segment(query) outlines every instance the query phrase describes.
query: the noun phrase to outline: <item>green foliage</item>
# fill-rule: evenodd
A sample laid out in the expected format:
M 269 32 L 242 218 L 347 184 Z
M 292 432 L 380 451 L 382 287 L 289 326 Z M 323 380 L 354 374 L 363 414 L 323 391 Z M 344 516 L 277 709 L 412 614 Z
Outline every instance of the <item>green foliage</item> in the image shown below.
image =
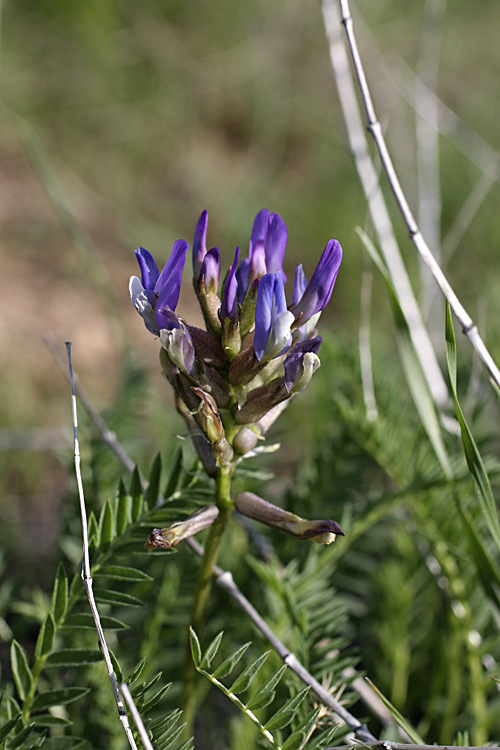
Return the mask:
M 274 702 L 276 695 L 276 689 L 287 669 L 286 664 L 277 670 L 257 688 L 245 703 L 239 696 L 247 691 L 258 675 L 271 652 L 265 652 L 247 665 L 233 681 L 229 687 L 225 686 L 217 676 L 228 676 L 240 661 L 250 644 L 246 644 L 224 659 L 221 665 L 211 673 L 210 669 L 212 662 L 216 656 L 222 641 L 222 632 L 215 637 L 203 653 L 196 633 L 190 628 L 190 637 L 191 651 L 197 671 L 205 677 L 227 697 L 258 729 L 261 735 L 269 745 L 277 750 L 296 750 L 305 746 L 305 742 L 317 726 L 320 709 L 312 710 L 304 717 L 300 712 L 302 705 L 309 693 L 310 687 L 304 688 L 288 698 L 274 713 L 260 713 Z M 331 727 L 313 739 L 313 743 L 307 747 L 323 748 L 333 737 L 336 727 Z M 280 732 L 295 722 L 295 726 L 289 733 L 285 741 Z M 254 712 L 259 711 L 260 717 Z

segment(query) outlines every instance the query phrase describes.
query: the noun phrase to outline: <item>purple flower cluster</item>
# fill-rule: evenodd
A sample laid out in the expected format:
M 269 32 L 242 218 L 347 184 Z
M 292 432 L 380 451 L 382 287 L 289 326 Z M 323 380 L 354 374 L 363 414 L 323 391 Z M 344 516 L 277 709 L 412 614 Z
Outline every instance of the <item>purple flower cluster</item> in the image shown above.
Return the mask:
M 141 247 L 136 253 L 142 277 L 132 277 L 130 283 L 131 300 L 149 331 L 161 338 L 163 367 L 178 396 L 192 415 L 201 404 L 199 393 L 207 394 L 220 412 L 222 433 L 236 435 L 232 440 L 233 447 L 242 454 L 253 441 L 245 440 L 244 428 L 235 433 L 235 425 L 250 426 L 254 435 L 263 434 L 265 417 L 294 393 L 305 388 L 319 363 L 318 351 L 322 340 L 314 331 L 319 315 L 330 299 L 342 258 L 342 249 L 336 240 L 329 240 L 309 283 L 300 264 L 296 269 L 290 306 L 286 302 L 283 264 L 287 241 L 287 227 L 279 215 L 262 209 L 255 218 L 249 245 L 248 257 L 240 260 L 239 247 L 221 286 L 221 265 L 219 248 L 206 249 L 208 212 L 203 211 L 196 227 L 192 249 L 193 283 L 206 324 L 206 331 L 192 327 L 176 314 L 188 245 L 183 239 L 175 242 L 170 257 L 161 273 L 150 253 Z M 224 444 L 224 456 L 230 455 Z

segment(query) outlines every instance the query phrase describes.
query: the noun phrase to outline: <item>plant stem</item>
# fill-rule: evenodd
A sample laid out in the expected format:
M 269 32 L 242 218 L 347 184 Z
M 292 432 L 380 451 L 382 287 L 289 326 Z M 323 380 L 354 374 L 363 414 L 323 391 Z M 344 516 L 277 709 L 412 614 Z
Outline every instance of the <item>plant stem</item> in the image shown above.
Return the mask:
M 199 636 L 203 627 L 206 606 L 212 583 L 214 571 L 222 539 L 230 516 L 234 507 L 234 503 L 231 499 L 231 481 L 234 465 L 218 466 L 216 481 L 215 497 L 219 515 L 211 527 L 206 542 L 203 556 L 201 561 L 191 615 L 191 626 Z M 184 741 L 192 737 L 194 720 L 198 701 L 195 685 L 197 675 L 191 655 L 189 639 L 188 638 L 184 668 L 183 690 L 181 703 L 183 710 L 183 718 L 185 725 L 183 732 Z

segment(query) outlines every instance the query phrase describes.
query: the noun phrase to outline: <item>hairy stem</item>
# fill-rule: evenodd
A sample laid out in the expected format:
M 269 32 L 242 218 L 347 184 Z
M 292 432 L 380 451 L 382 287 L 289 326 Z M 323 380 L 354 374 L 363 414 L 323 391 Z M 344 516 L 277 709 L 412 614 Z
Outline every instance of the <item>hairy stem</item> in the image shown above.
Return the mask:
M 207 539 L 198 575 L 198 579 L 191 614 L 191 626 L 199 636 L 203 627 L 206 606 L 211 588 L 216 564 L 222 539 L 230 516 L 234 507 L 234 503 L 231 499 L 231 480 L 234 467 L 228 464 L 227 466 L 218 467 L 217 473 L 215 494 L 219 515 L 211 527 Z M 188 739 L 193 735 L 193 727 L 198 698 L 195 688 L 196 680 L 196 670 L 191 656 L 190 647 L 188 639 L 184 669 L 184 673 L 182 697 L 183 718 L 185 725 L 183 732 L 184 741 Z

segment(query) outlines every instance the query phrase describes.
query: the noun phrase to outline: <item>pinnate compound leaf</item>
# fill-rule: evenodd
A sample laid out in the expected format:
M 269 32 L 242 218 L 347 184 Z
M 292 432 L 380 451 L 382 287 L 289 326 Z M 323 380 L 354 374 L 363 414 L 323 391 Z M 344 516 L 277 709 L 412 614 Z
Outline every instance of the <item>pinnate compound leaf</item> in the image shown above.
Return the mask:
M 458 399 L 457 386 L 456 341 L 450 307 L 447 302 L 446 309 L 446 355 L 451 386 L 455 403 L 459 425 L 461 431 L 462 443 L 467 463 L 482 512 L 497 546 L 500 550 L 500 524 L 493 494 L 488 476 L 479 452 L 464 416 Z
M 21 700 L 25 699 L 31 690 L 33 683 L 33 678 L 31 670 L 29 666 L 26 654 L 21 645 L 16 640 L 12 640 L 10 652 L 11 666 L 14 679 L 18 694 Z
M 59 626 L 64 619 L 67 610 L 68 596 L 68 580 L 62 563 L 60 563 L 57 570 L 52 597 L 52 606 L 51 610 L 56 626 Z
M 158 500 L 162 466 L 161 454 L 159 452 L 154 459 L 151 469 L 148 482 L 148 486 L 144 495 L 145 506 L 149 509 L 153 509 L 156 505 Z
M 209 670 L 212 662 L 219 648 L 223 635 L 223 631 L 221 631 L 213 640 L 208 647 L 203 655 L 200 665 L 200 669 Z
M 217 679 L 222 679 L 231 673 L 231 672 L 243 656 L 252 642 L 248 642 L 242 646 L 233 654 L 224 660 L 220 666 L 214 671 L 212 676 Z
M 264 663 L 271 652 L 267 651 L 246 667 L 236 680 L 234 682 L 229 689 L 231 693 L 239 694 L 247 690 L 255 676 Z
M 283 665 L 270 677 L 250 699 L 246 705 L 249 710 L 255 710 L 266 707 L 268 705 L 274 700 L 276 692 L 275 688 L 281 679 L 287 669 L 287 665 Z
M 32 705 L 32 711 L 41 711 L 54 706 L 65 705 L 74 701 L 82 697 L 88 693 L 91 689 L 84 687 L 67 687 L 67 688 L 52 690 L 41 693 L 39 693 L 35 698 Z
M 128 685 L 132 685 L 140 676 L 143 670 L 146 663 L 146 657 L 144 657 L 136 666 L 126 680 Z
M 97 577 L 105 577 L 118 580 L 137 581 L 151 581 L 153 578 L 139 569 L 131 567 L 115 565 L 111 565 L 109 566 L 104 566 L 95 571 L 94 576 Z
M 15 727 L 21 716 L 21 713 L 17 713 L 17 714 L 4 724 L 0 729 L 0 743 L 12 732 Z
M 289 699 L 269 721 L 265 724 L 265 729 L 269 731 L 276 731 L 285 727 L 293 720 L 294 715 L 309 692 L 310 688 L 306 687 L 295 696 Z
M 35 652 L 36 659 L 46 655 L 51 651 L 54 641 L 56 629 L 54 619 L 50 611 L 46 617 L 40 629 L 36 645 Z
M 58 668 L 77 667 L 101 661 L 103 657 L 100 651 L 95 649 L 63 649 L 54 652 L 48 656 L 45 665 L 46 669 Z
M 189 632 L 190 644 L 193 661 L 197 670 L 200 666 L 202 657 L 201 653 L 201 649 L 198 637 L 192 627 L 190 627 Z

